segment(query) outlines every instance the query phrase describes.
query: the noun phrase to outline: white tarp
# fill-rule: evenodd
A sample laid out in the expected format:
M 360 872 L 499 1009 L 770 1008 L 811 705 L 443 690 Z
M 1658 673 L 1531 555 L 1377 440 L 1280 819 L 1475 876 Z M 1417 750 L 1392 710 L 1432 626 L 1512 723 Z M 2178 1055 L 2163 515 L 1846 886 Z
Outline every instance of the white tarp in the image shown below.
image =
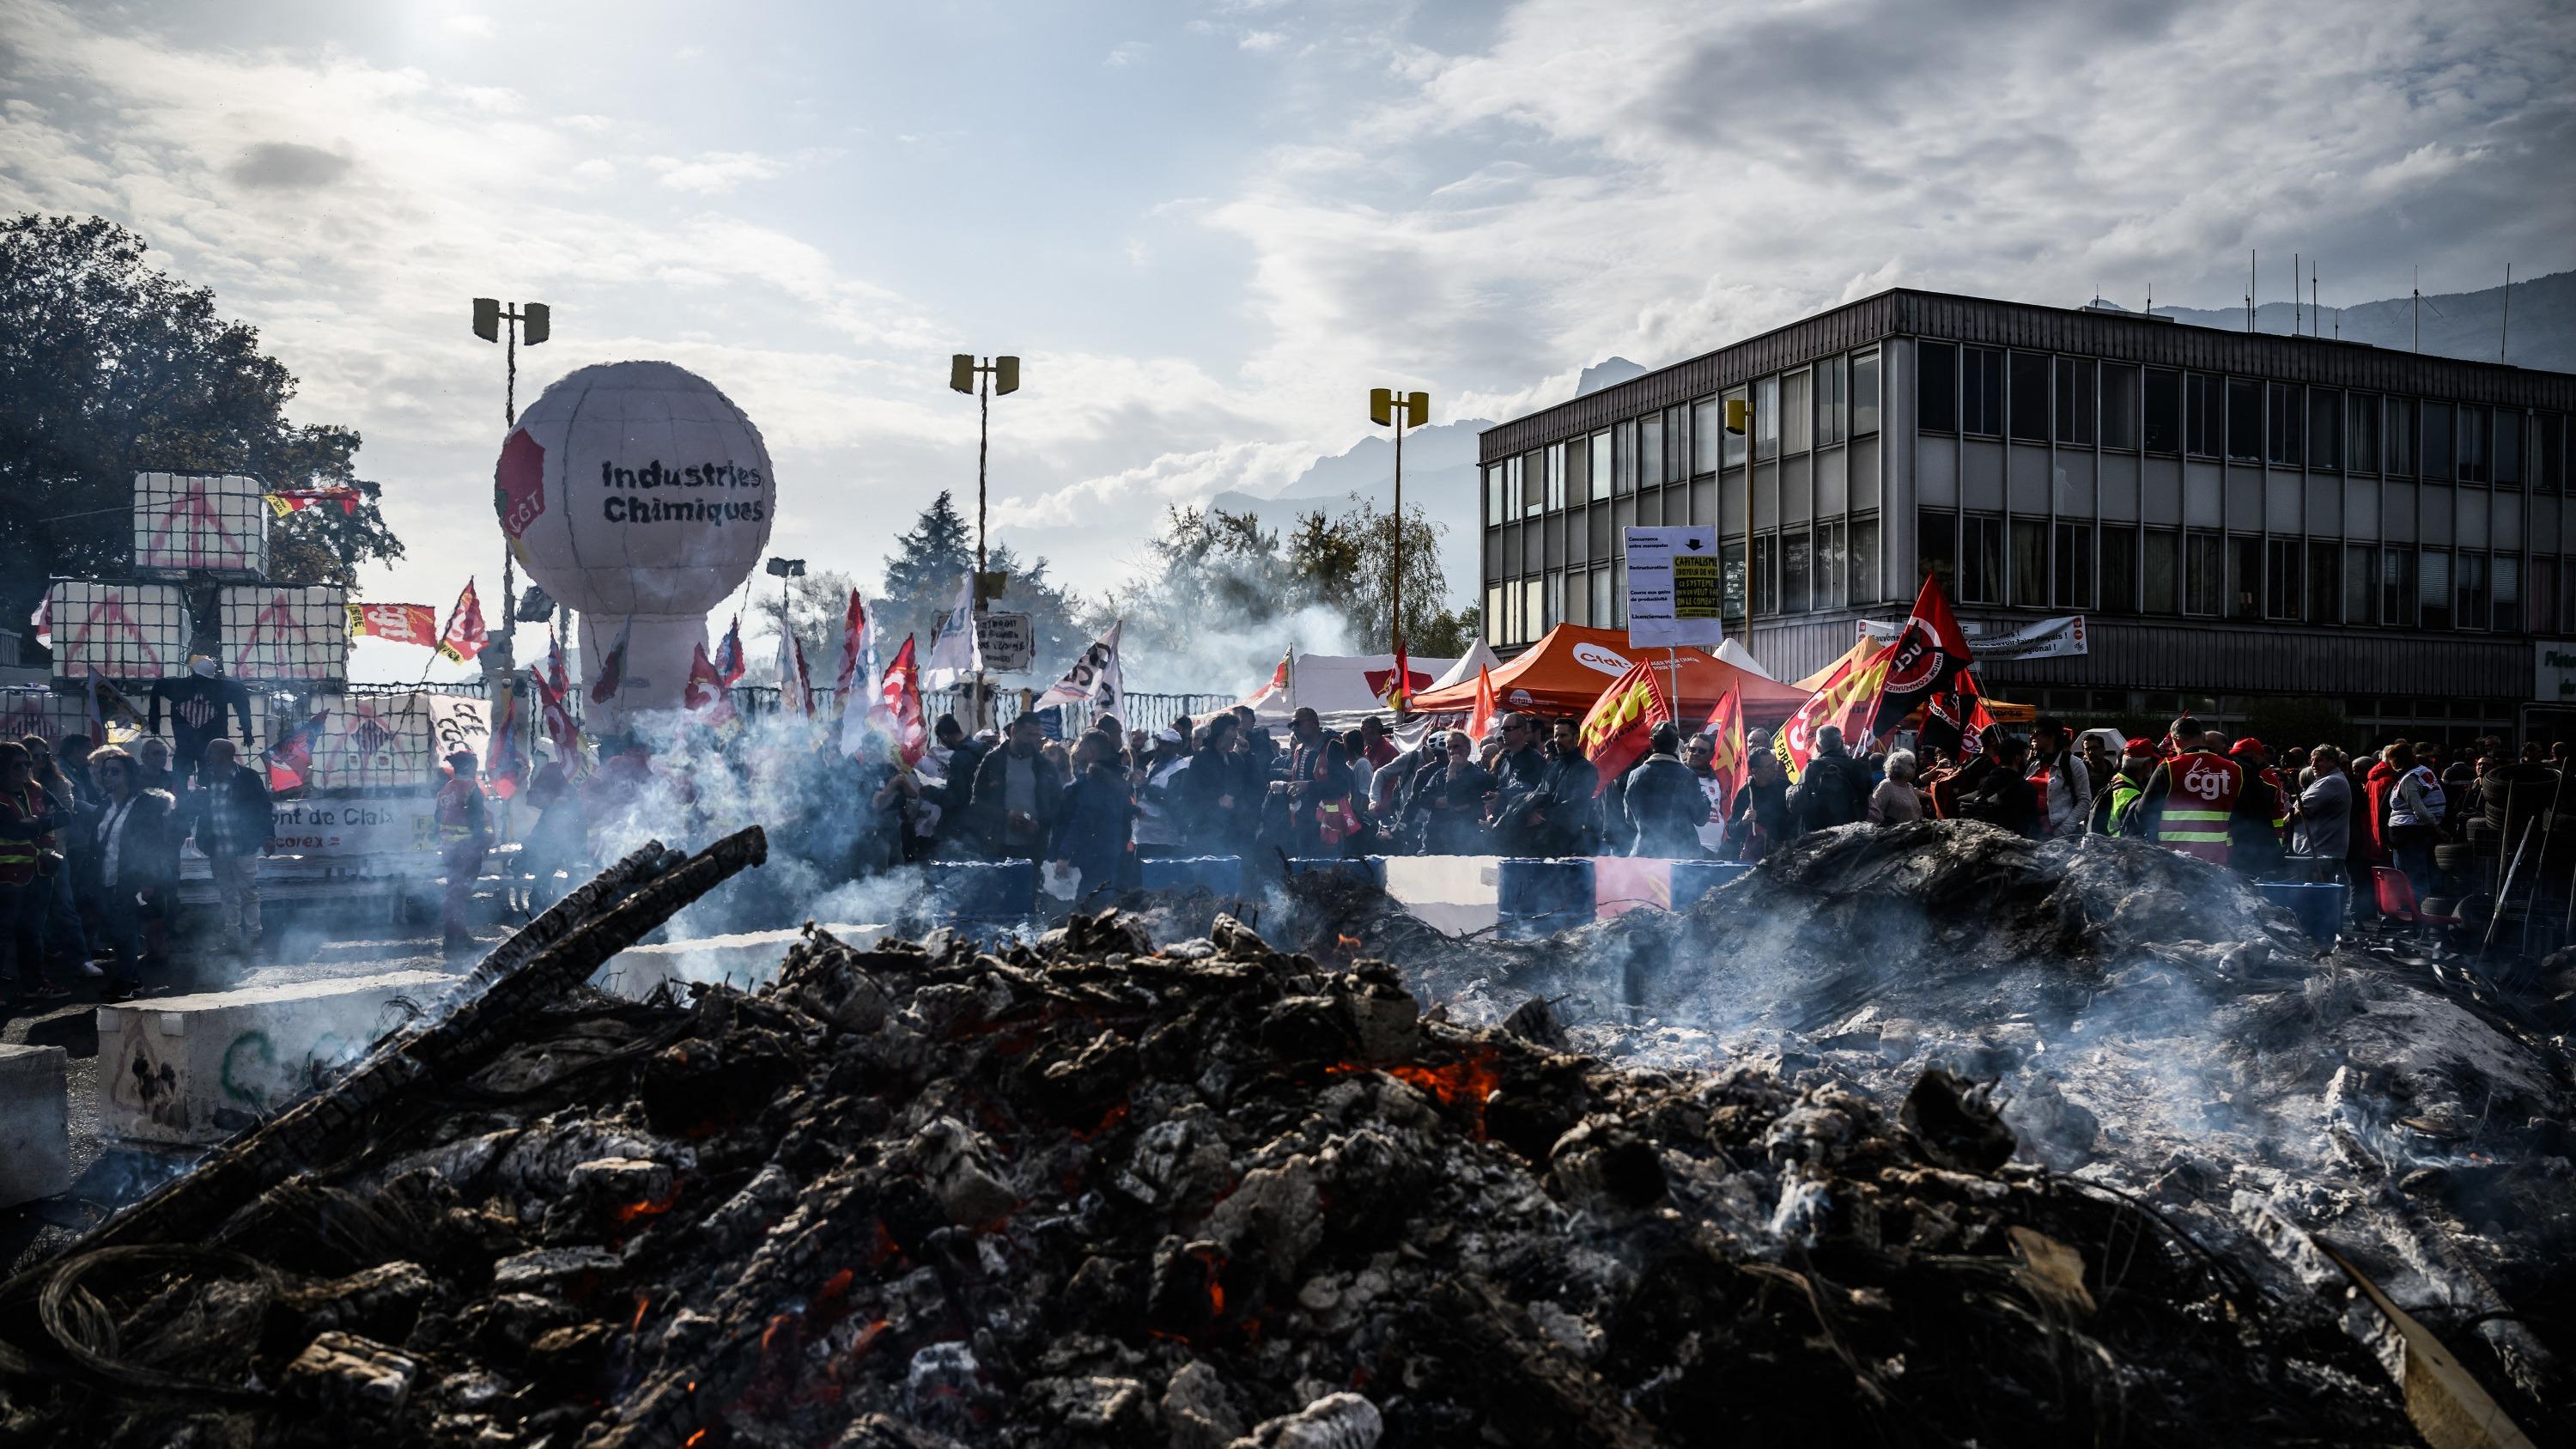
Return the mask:
M 1722 662 L 1746 671 L 1767 680 L 1777 682 L 1777 677 L 1764 666 L 1736 638 L 1728 637 L 1716 651 L 1716 657 Z
M 1980 621 L 1962 621 L 1961 625 L 1979 664 L 2088 654 L 2085 616 L 2078 615 L 2045 619 L 2009 632 Z M 1892 642 L 1903 629 L 1905 621 L 1861 620 L 1860 631 L 1878 642 Z
M 1348 656 L 1297 654 L 1289 660 L 1284 684 L 1277 678 L 1240 702 L 1254 708 L 1259 724 L 1285 723 L 1300 708 L 1313 708 L 1320 714 L 1388 709 L 1381 690 L 1392 681 L 1394 662 L 1392 654 Z M 1413 692 L 1420 694 L 1460 662 L 1457 658 L 1409 658 L 1407 671 L 1418 678 Z

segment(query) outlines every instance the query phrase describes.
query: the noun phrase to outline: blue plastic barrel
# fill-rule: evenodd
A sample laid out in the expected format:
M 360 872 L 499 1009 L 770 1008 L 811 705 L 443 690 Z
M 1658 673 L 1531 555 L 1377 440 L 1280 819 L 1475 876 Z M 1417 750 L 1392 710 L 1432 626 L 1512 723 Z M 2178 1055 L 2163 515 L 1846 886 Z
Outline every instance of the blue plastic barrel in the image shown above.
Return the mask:
M 1036 912 L 1037 866 L 1032 860 L 1002 861 L 934 861 L 925 866 L 925 886 L 931 913 L 941 923 L 972 933 L 1017 927 L 1028 922 Z
M 1539 938 L 1588 923 L 1596 917 L 1594 865 L 1588 858 L 1561 859 L 1505 859 L 1498 861 L 1497 878 L 1498 935 L 1516 938 Z
M 1671 867 L 1671 898 L 1673 910 L 1684 910 L 1708 893 L 1750 871 L 1753 867 L 1749 862 L 1705 860 L 1678 860 Z
M 2269 901 L 2289 912 L 2303 930 L 2323 949 L 2330 949 L 2334 944 L 2344 913 L 2347 888 L 2343 883 L 2293 883 L 2265 882 L 2256 884 L 2255 889 Z
M 1242 881 L 1242 859 L 1236 856 L 1162 857 L 1141 857 L 1138 865 L 1141 888 L 1147 891 L 1201 887 L 1220 897 L 1232 897 L 1240 894 Z
M 1356 858 L 1326 857 L 1322 858 L 1289 858 L 1288 874 L 1324 873 L 1346 875 L 1364 879 L 1382 889 L 1388 876 L 1385 857 L 1364 857 Z

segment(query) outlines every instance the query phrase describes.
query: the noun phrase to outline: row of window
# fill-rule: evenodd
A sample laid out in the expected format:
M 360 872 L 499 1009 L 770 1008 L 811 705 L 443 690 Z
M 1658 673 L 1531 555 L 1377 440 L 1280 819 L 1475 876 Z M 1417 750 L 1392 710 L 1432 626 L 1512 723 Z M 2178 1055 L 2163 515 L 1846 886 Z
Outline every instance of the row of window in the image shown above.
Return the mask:
M 1869 606 L 1880 600 L 1880 524 L 1875 514 L 1845 520 L 1832 518 L 1809 528 L 1759 534 L 1749 544 L 1741 537 L 1720 543 L 1723 616 L 1731 624 L 1742 624 L 1750 611 L 1763 616 Z M 1494 644 L 1513 645 L 1532 643 L 1558 622 L 1617 628 L 1626 625 L 1624 562 L 1615 558 L 1607 564 L 1534 573 L 1488 584 L 1486 608 Z
M 2377 472 L 2559 490 L 2566 484 L 2566 419 L 2559 414 L 2446 403 L 2026 352 L 1923 341 L 1918 346 L 1918 430 L 2011 438 L 2016 441 L 2194 456 L 2322 471 Z
M 2143 614 L 2413 629 L 2541 633 L 2576 632 L 2576 561 L 2475 550 L 2310 540 L 2203 531 L 2014 518 L 1928 509 L 1918 512 L 1917 558 L 1961 603 L 2075 610 L 2112 615 Z
M 1839 445 L 1880 431 L 1880 355 L 1874 351 L 1822 360 L 1806 367 L 1507 459 L 1484 467 L 1484 523 L 1486 527 L 1615 496 L 1745 464 L 1748 450 L 1765 459 Z M 1728 433 L 1723 423 L 1728 402 L 1745 402 L 1749 420 L 1745 432 Z

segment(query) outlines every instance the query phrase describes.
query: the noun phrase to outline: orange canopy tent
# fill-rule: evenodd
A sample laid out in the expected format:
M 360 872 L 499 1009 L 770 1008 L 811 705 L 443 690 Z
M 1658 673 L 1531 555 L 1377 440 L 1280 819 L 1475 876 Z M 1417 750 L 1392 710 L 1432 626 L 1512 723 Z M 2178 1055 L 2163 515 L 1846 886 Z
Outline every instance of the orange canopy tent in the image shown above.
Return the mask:
M 1673 680 L 1662 649 L 1634 650 L 1628 645 L 1625 631 L 1560 624 L 1516 658 L 1492 671 L 1495 699 L 1500 709 L 1580 716 L 1640 656 L 1655 665 L 1658 679 L 1670 688 Z M 1802 705 L 1808 692 L 1723 662 L 1696 648 L 1683 648 L 1673 652 L 1678 664 L 1678 709 L 1687 722 L 1711 711 L 1729 689 L 1739 689 L 1747 721 L 1779 721 Z M 1416 696 L 1411 707 L 1421 714 L 1466 711 L 1474 705 L 1475 683 L 1471 680 Z

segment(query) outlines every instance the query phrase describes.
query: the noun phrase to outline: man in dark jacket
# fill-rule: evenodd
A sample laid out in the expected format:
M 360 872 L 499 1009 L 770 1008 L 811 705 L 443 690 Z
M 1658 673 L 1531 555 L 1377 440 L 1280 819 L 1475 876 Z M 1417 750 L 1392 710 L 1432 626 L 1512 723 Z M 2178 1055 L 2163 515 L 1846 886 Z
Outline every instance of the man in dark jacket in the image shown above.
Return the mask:
M 95 849 L 88 854 L 105 937 L 117 952 L 116 966 L 103 999 L 124 1001 L 138 993 L 147 956 L 145 921 L 165 910 L 177 880 L 177 834 L 171 823 L 176 804 L 166 791 L 139 788 L 139 773 L 132 755 L 111 745 L 94 752 L 89 761 L 103 800 L 95 821 Z
M 945 782 L 935 801 L 940 807 L 939 833 L 943 856 L 969 855 L 975 845 L 970 813 L 977 769 L 990 751 L 990 745 L 968 734 L 953 715 L 943 713 L 933 728 L 938 742 L 948 753 Z
M 1812 832 L 1864 820 L 1873 783 L 1865 766 L 1847 753 L 1840 728 L 1827 724 L 1816 731 L 1815 750 L 1800 776 L 1792 803 L 1803 831 Z
M 1038 859 L 1047 850 L 1066 781 L 1040 751 L 1041 732 L 1036 714 L 1025 712 L 1011 720 L 1003 746 L 985 755 L 977 766 L 970 808 L 989 851 L 997 858 Z
M 1486 798 L 1495 785 L 1492 775 L 1476 763 L 1473 744 L 1464 730 L 1452 730 L 1443 738 L 1442 763 L 1431 765 L 1417 778 L 1410 809 L 1420 817 L 1421 853 L 1428 855 L 1470 855 L 1483 853 L 1487 847 L 1482 828 Z
M 246 957 L 257 948 L 262 934 L 259 870 L 261 858 L 268 853 L 273 824 L 271 800 L 263 772 L 238 763 L 232 740 L 218 737 L 206 743 L 197 786 L 187 796 L 188 825 L 208 862 L 218 901 L 215 946 L 227 946 Z
M 1503 847 L 1509 853 L 1533 857 L 1562 857 L 1598 854 L 1601 836 L 1598 769 L 1583 755 L 1576 722 L 1567 717 L 1556 720 L 1535 788 L 1518 794 L 1497 817 L 1498 833 L 1505 836 Z
M 1651 738 L 1652 750 L 1628 776 L 1624 794 L 1625 813 L 1637 831 L 1633 855 L 1670 859 L 1693 859 L 1701 855 L 1697 829 L 1709 819 L 1710 802 L 1697 774 L 1678 757 L 1679 731 L 1673 723 L 1656 726 Z
M 1239 714 L 1229 713 L 1211 715 L 1205 728 L 1205 739 L 1191 755 L 1189 766 L 1175 777 L 1174 790 L 1186 852 L 1204 854 L 1241 854 L 1249 844 L 1266 788 L 1248 754 L 1237 748 L 1242 727 Z
M 1795 812 L 1790 808 L 1788 780 L 1782 763 L 1766 735 L 1748 740 L 1748 771 L 1746 785 L 1733 802 L 1726 835 L 1738 858 L 1754 862 L 1797 838 L 1799 832 Z
M 1981 772 L 1973 772 L 1973 781 L 1959 798 L 1958 814 L 1961 819 L 1979 820 L 2035 839 L 2045 837 L 2045 826 L 2036 790 L 2024 774 L 2029 746 L 2022 738 L 1996 733 L 1985 751 L 1989 766 Z M 1962 781 L 1970 780 L 1971 774 L 1963 773 Z
M 1116 747 L 1111 737 L 1096 730 L 1085 732 L 1075 743 L 1073 755 L 1075 778 L 1061 789 L 1061 805 L 1055 813 L 1050 859 L 1060 867 L 1078 873 L 1076 908 L 1092 909 L 1118 893 L 1129 854 L 1134 808 L 1126 777 L 1116 764 Z

